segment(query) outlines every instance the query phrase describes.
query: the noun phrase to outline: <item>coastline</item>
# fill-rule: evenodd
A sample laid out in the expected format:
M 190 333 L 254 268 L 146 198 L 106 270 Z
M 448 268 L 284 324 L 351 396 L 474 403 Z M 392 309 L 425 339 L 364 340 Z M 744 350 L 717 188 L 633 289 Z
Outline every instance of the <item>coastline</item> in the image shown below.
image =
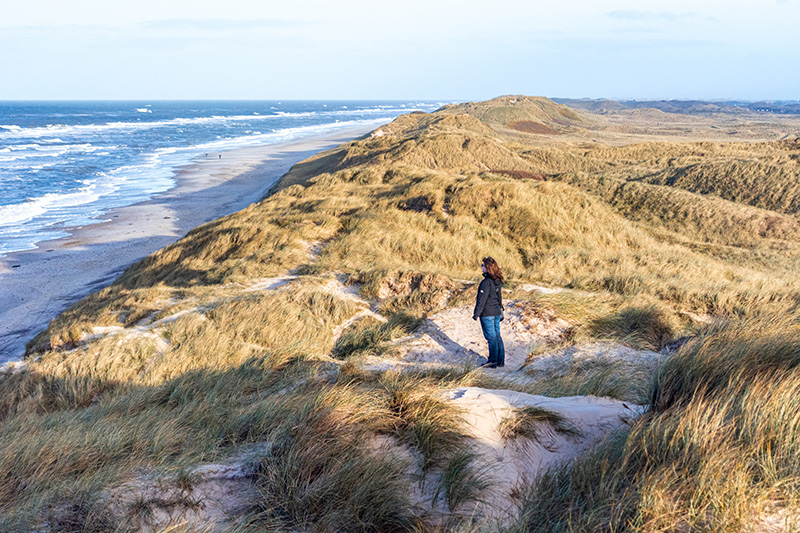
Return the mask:
M 199 225 L 242 209 L 263 198 L 280 177 L 295 163 L 374 130 L 376 125 L 368 125 L 299 139 L 283 143 L 252 146 L 221 152 L 210 153 L 179 169 L 175 176 L 175 186 L 149 200 L 109 211 L 99 223 L 67 229 L 69 236 L 38 243 L 36 249 L 14 252 L 0 258 L 0 365 L 20 360 L 24 354 L 25 344 L 59 314 L 85 296 L 110 284 L 129 266 L 145 256 L 174 242 Z

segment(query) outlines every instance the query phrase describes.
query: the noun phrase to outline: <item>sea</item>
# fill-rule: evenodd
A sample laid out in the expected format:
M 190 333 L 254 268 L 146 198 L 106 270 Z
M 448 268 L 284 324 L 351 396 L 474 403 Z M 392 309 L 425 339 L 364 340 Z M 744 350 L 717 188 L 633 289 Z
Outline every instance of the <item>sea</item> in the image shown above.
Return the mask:
M 141 202 L 174 186 L 177 169 L 198 157 L 246 146 L 285 142 L 361 125 L 378 126 L 411 111 L 433 111 L 447 102 L 413 101 L 104 101 L 48 102 L 0 101 L 0 257 L 11 252 L 35 248 L 37 243 L 66 236 L 70 228 L 101 222 L 111 209 Z

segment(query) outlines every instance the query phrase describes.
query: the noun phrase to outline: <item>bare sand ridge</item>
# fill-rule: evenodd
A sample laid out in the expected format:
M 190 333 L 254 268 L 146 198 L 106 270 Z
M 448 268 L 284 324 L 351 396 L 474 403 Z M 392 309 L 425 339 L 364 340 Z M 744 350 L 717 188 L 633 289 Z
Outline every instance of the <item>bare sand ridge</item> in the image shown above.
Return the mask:
M 179 171 L 176 177 L 176 186 L 148 201 L 114 210 L 106 214 L 104 222 L 68 230 L 71 235 L 61 239 L 39 243 L 38 249 L 10 254 L 0 259 L 0 363 L 21 358 L 28 341 L 52 319 L 74 302 L 109 284 L 131 264 L 145 256 L 175 241 L 200 224 L 239 210 L 261 199 L 274 184 L 293 164 L 319 152 L 366 133 L 372 127 L 361 127 L 280 144 L 258 146 L 223 152 L 221 159 L 214 153 Z
M 514 496 L 525 484 L 533 481 L 539 473 L 572 459 L 590 449 L 610 433 L 637 417 L 642 409 L 638 406 L 629 406 L 616 400 L 584 396 L 552 398 L 513 391 L 464 387 L 446 392 L 448 400 L 463 410 L 466 426 L 472 438 L 474 448 L 479 457 L 478 463 L 485 465 L 490 484 L 484 499 L 476 507 L 481 514 L 500 520 L 511 519 L 516 516 L 518 501 Z M 563 416 L 578 431 L 574 434 L 563 434 L 542 423 L 540 438 L 521 437 L 510 439 L 503 434 L 503 422 L 517 410 L 526 407 L 545 409 Z

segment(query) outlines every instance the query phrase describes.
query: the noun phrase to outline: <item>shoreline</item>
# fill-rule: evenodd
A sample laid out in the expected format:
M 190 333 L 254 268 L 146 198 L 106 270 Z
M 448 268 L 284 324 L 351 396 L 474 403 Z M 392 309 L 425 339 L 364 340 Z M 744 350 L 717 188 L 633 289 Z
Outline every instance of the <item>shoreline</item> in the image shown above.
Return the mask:
M 174 187 L 143 202 L 113 209 L 102 216 L 104 220 L 90 225 L 65 228 L 69 236 L 37 243 L 38 248 L 10 253 L 0 259 L 0 364 L 22 360 L 26 343 L 47 326 L 53 318 L 84 297 L 112 283 L 127 267 L 146 256 L 180 239 L 197 226 L 240 210 L 262 199 L 273 185 L 297 162 L 365 134 L 380 126 L 371 125 L 350 128 L 276 144 L 265 144 L 212 153 L 205 157 L 201 156 L 176 171 Z

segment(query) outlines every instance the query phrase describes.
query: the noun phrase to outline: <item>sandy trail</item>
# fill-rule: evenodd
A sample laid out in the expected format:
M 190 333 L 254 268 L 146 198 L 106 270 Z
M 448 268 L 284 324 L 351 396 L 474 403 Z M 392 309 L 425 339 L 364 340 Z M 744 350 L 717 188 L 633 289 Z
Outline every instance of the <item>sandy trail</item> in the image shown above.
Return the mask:
M 466 365 L 476 366 L 488 361 L 488 345 L 482 334 L 480 324 L 472 319 L 472 305 L 465 305 L 444 310 L 429 317 L 413 335 L 394 341 L 400 353 L 398 359 L 370 358 L 366 364 L 366 368 L 377 369 L 439 366 L 448 365 L 462 367 Z M 544 315 L 529 302 L 510 300 L 505 303 L 505 317 L 500 327 L 505 349 L 505 367 L 491 370 L 500 374 L 511 374 L 522 368 L 526 361 L 531 348 L 539 344 L 558 340 L 570 324 L 562 319 Z
M 516 516 L 520 502 L 518 497 L 537 476 L 548 469 L 575 459 L 630 423 L 643 413 L 644 407 L 614 399 L 583 396 L 552 398 L 508 390 L 462 387 L 442 392 L 442 396 L 462 413 L 469 447 L 475 455 L 473 464 L 488 485 L 477 502 L 467 503 L 456 509 L 448 509 L 443 502 L 433 502 L 431 488 L 422 494 L 421 505 L 440 514 L 445 521 L 449 513 L 482 518 L 498 524 L 506 524 Z M 544 313 L 529 301 L 506 301 L 505 319 L 500 326 L 506 352 L 506 367 L 482 370 L 503 379 L 500 383 L 532 383 L 539 379 L 562 376 L 574 368 L 612 367 L 627 372 L 652 372 L 662 357 L 659 353 L 635 350 L 614 342 L 597 342 L 561 347 L 529 359 L 532 349 L 560 341 L 570 324 L 564 320 Z M 366 370 L 376 371 L 475 366 L 487 361 L 488 349 L 479 325 L 471 319 L 472 305 L 465 305 L 444 310 L 429 317 L 415 333 L 395 341 L 397 358 L 367 357 L 363 365 Z M 537 422 L 536 436 L 504 434 L 504 422 L 528 407 L 543 409 L 561 416 L 577 430 L 577 434 L 562 434 L 545 422 Z

